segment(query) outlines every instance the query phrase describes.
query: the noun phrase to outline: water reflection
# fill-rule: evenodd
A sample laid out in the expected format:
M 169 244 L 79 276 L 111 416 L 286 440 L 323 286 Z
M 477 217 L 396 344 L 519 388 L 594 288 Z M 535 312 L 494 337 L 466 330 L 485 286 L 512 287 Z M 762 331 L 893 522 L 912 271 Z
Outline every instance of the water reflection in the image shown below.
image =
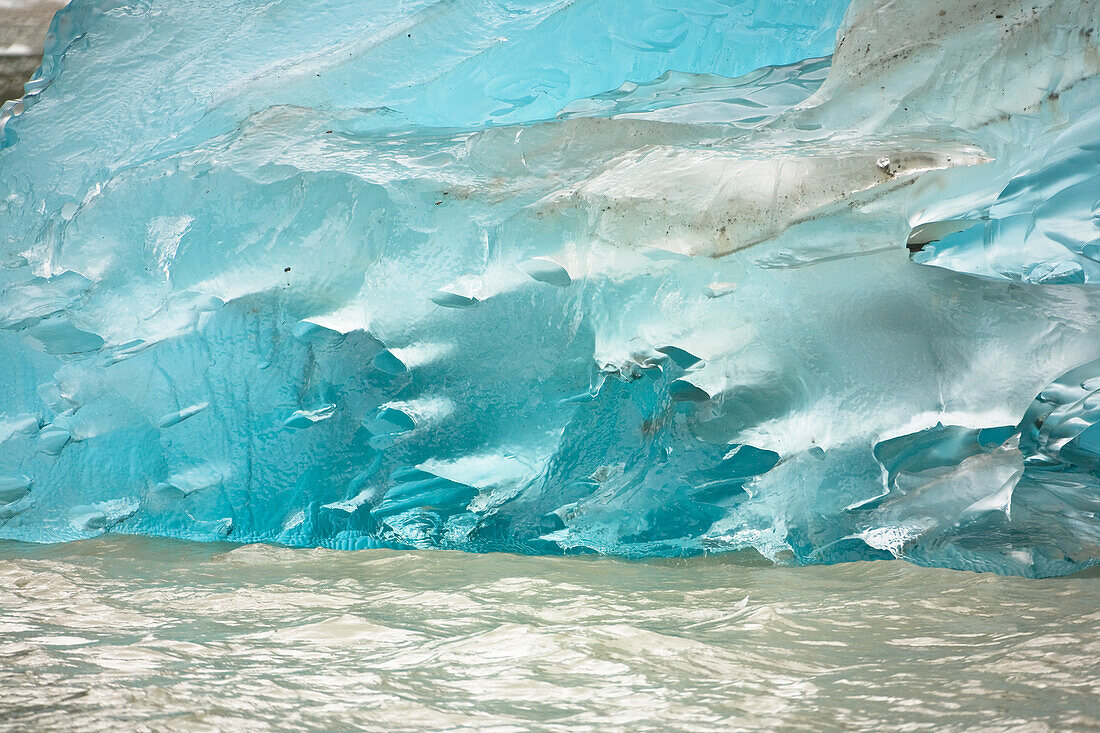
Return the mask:
M 0 724 L 21 728 L 314 729 L 671 730 L 1012 727 L 1077 729 L 1100 726 L 1096 695 L 1100 682 L 1100 642 L 1094 630 L 1100 614 L 1100 573 L 1041 581 L 920 568 L 896 561 L 798 569 L 760 566 L 723 558 L 637 563 L 600 558 L 538 558 L 441 552 L 337 551 L 185 543 L 161 539 L 106 537 L 68 545 L 40 546 L 0 543 Z

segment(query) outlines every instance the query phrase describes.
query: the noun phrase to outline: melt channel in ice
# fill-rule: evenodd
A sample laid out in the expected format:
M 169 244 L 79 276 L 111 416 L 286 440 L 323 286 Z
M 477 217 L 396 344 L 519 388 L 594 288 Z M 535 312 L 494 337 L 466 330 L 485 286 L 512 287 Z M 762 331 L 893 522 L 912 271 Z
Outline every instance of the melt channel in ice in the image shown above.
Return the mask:
M 350 548 L 385 546 L 662 556 L 751 549 L 782 563 L 818 563 L 897 557 L 917 563 L 1038 576 L 1066 573 L 1100 562 L 1100 53 L 1100 4 L 1089 0 L 852 0 L 459 0 L 365 1 L 75 0 L 54 18 L 41 70 L 0 118 L 0 537 L 57 542 L 107 531 Z

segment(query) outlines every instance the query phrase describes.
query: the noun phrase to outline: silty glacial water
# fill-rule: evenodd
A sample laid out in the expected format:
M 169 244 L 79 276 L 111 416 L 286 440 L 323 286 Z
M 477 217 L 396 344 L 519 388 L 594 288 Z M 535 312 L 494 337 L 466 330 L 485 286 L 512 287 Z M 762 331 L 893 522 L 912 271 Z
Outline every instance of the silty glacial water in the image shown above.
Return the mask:
M 637 562 L 595 557 L 531 557 L 439 551 L 338 551 L 191 543 L 158 538 L 106 537 L 57 546 L 0 544 L 0 727 L 11 730 L 253 730 L 302 729 L 630 731 L 695 730 L 1094 730 L 1100 727 L 1100 574 L 1041 581 L 879 562 L 804 568 L 775 567 L 743 555 Z

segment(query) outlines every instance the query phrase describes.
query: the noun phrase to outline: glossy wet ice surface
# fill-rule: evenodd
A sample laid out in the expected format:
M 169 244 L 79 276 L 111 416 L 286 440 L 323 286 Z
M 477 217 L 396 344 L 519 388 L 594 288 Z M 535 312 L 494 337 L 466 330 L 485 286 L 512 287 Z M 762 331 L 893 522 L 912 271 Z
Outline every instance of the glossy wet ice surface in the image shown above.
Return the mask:
M 42 543 L 113 533 L 357 550 L 386 546 L 553 555 L 587 552 L 638 559 L 748 550 L 793 565 L 902 558 L 924 565 L 1050 578 L 1100 564 L 1100 103 L 1100 3 L 1077 0 L 911 0 L 598 0 L 325 0 L 75 0 L 58 15 L 26 98 L 0 109 L 0 538 Z
M 0 543 L 0 727 L 15 729 L 259 730 L 263 729 L 508 730 L 954 729 L 1085 730 L 1100 726 L 1100 640 L 1096 635 L 1100 574 L 1038 581 L 878 562 L 795 569 L 724 558 L 634 563 L 611 559 L 382 551 L 336 552 L 108 536 L 56 547 Z

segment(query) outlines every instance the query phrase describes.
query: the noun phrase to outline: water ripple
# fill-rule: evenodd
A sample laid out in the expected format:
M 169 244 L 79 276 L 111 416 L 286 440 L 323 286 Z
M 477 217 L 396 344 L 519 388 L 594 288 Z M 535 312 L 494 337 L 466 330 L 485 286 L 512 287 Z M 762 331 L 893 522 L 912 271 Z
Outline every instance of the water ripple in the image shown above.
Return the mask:
M 825 729 L 1082 729 L 1100 726 L 1100 639 L 1096 635 L 1100 574 L 1042 581 L 956 572 L 883 562 L 797 569 L 741 564 L 722 558 L 636 563 L 598 558 L 546 558 L 430 552 L 294 550 L 274 547 L 190 544 L 170 540 L 108 537 L 60 546 L 0 545 L 0 728 L 105 730 L 350 729 L 503 731 Z

